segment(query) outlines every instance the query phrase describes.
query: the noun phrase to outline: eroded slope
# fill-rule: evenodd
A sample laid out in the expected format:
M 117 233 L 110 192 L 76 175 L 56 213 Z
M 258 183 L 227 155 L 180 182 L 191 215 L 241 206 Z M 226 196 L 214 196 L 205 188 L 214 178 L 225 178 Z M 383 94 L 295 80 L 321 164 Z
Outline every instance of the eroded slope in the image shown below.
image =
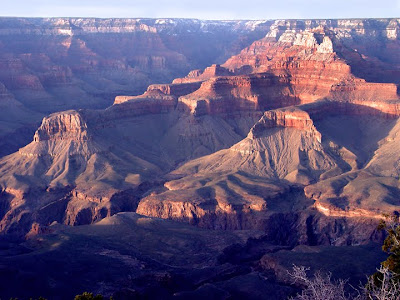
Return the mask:
M 292 218 L 302 220 L 316 208 L 325 215 L 377 217 L 381 212 L 397 209 L 397 155 L 389 143 L 396 140 L 397 120 L 400 112 L 396 81 L 381 83 L 368 82 L 370 76 L 352 72 L 358 50 L 352 47 L 349 38 L 371 40 L 371 31 L 351 33 L 352 24 L 335 27 L 330 22 L 313 22 L 302 28 L 301 22 L 280 24 L 278 20 L 266 37 L 254 43 L 224 64 L 190 72 L 187 77 L 174 80 L 172 84 L 151 85 L 144 94 L 137 96 L 118 96 L 112 106 L 104 110 L 84 110 L 56 113 L 44 119 L 32 143 L 0 161 L 3 209 L 2 231 L 6 232 L 38 230 L 36 223 L 45 226 L 55 220 L 69 224 L 90 223 L 118 211 L 133 210 L 146 215 L 183 220 L 211 228 L 261 228 L 284 223 Z M 379 37 L 398 44 L 398 37 L 379 31 Z M 381 67 L 382 75 L 394 71 Z

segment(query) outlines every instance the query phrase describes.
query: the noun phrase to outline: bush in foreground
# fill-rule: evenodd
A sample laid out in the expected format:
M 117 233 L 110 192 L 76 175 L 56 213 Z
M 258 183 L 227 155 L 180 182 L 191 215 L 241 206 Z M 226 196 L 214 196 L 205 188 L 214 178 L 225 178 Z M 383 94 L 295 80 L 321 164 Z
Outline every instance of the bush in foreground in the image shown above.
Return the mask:
M 399 213 L 395 212 L 392 216 L 386 215 L 384 220 L 381 221 L 378 229 L 386 231 L 387 236 L 381 249 L 388 253 L 389 257 L 383 262 L 377 272 L 368 278 L 368 283 L 364 286 L 360 286 L 358 289 L 353 287 L 354 293 L 352 294 L 346 293 L 347 280 L 332 280 L 330 273 L 324 274 L 317 272 L 310 278 L 307 273 L 308 269 L 304 267 L 294 266 L 293 271 L 288 273 L 294 283 L 303 287 L 302 293 L 291 299 L 300 300 L 345 300 L 349 299 L 368 300 L 400 300 L 400 220 Z
M 85 292 L 83 293 L 75 296 L 74 300 L 104 300 L 104 298 L 103 296 L 98 294 L 99 295 L 95 295 L 92 293 Z

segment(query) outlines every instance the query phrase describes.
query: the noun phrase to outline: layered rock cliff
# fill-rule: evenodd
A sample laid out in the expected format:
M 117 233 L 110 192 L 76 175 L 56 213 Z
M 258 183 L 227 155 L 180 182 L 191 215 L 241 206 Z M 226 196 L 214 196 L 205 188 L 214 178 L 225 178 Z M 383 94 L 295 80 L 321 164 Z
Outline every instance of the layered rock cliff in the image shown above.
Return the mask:
M 389 113 L 397 114 L 396 103 L 387 101 L 398 99 L 396 83 L 371 83 L 367 74 L 354 73 L 355 54 L 359 55 L 357 49 L 351 48 L 348 39 L 350 35 L 346 27 L 331 28 L 331 22 L 284 22 L 276 21 L 266 37 L 254 43 L 226 61 L 223 65 L 215 65 L 204 70 L 190 72 L 187 77 L 174 80 L 174 83 L 193 82 L 202 82 L 201 86 L 197 91 L 185 96 L 181 96 L 179 100 L 189 107 L 191 111 L 200 114 L 224 113 L 224 108 L 231 107 L 241 110 L 263 110 L 297 104 L 308 103 L 324 99 L 330 99 L 335 101 L 348 102 L 373 107 L 380 106 Z M 367 64 L 368 58 L 359 56 L 358 67 Z M 376 65 L 377 69 L 389 75 L 393 72 Z M 370 38 L 371 32 L 367 32 L 362 38 L 365 41 Z M 393 41 L 386 36 L 388 42 Z M 370 59 L 378 63 L 376 58 Z M 393 76 L 393 82 L 398 83 Z M 356 77 L 362 74 L 362 78 Z M 384 38 L 381 32 L 380 37 Z M 399 43 L 395 38 L 394 42 Z
M 69 139 L 73 140 L 80 141 L 88 140 L 87 125 L 85 121 L 79 113 L 75 111 L 60 113 L 54 114 L 44 118 L 41 125 L 35 134 L 33 138 L 34 142 L 39 142 L 49 140 L 64 140 Z
M 271 43 L 285 51 L 278 55 L 286 55 L 288 45 L 303 47 L 316 47 L 321 57 L 329 57 L 331 52 L 338 52 L 343 59 L 350 65 L 354 74 L 369 81 L 382 82 L 399 82 L 398 57 L 395 53 L 399 46 L 399 19 L 354 19 L 350 20 L 279 20 L 275 21 L 265 39 L 255 42 L 249 47 L 243 50 L 240 54 L 229 59 L 226 64 L 232 68 L 239 68 L 245 65 L 254 68 L 268 64 L 268 60 L 274 62 L 277 53 L 271 53 Z
M 180 220 L 210 228 L 265 230 L 276 218 L 291 219 L 317 211 L 328 216 L 355 217 L 375 217 L 382 212 L 389 212 L 399 207 L 396 192 L 397 157 L 389 143 L 396 138 L 396 124 L 399 113 L 397 79 L 388 75 L 398 66 L 394 57 L 389 62 L 381 60 L 382 52 L 355 48 L 355 41 L 360 39 L 363 46 L 375 38 L 396 44 L 398 40 L 393 20 L 377 20 L 374 26 L 366 21 L 275 21 L 268 34 L 222 64 L 192 71 L 185 77 L 176 79 L 170 84 L 153 84 L 140 96 L 123 95 L 116 97 L 113 105 L 105 110 L 82 110 L 57 113 L 45 118 L 35 135 L 32 143 L 0 161 L 1 183 L 5 205 L 2 230 L 11 233 L 18 219 L 25 218 L 21 231 L 31 228 L 31 223 L 49 224 L 52 218 L 70 225 L 93 222 L 118 211 L 133 210 L 145 215 Z M 84 29 L 61 33 L 68 36 L 67 53 L 79 61 L 80 78 L 101 86 L 106 82 L 86 76 L 104 63 L 98 60 L 109 50 L 96 48 L 96 36 L 105 28 L 92 22 L 69 21 Z M 168 48 L 163 34 L 176 41 L 174 31 L 187 23 L 153 24 L 148 20 L 128 23 L 143 48 L 134 51 L 163 51 Z M 162 70 L 168 66 L 167 59 L 181 59 L 173 53 L 159 58 L 130 57 L 135 63 L 135 71 L 151 68 Z M 46 86 L 27 76 L 23 81 L 41 93 L 46 91 Z M 378 68 L 384 82 L 370 82 L 369 67 Z M 240 22 L 235 34 L 242 34 L 250 23 Z M 120 49 L 109 48 L 110 57 L 118 57 Z M 106 65 L 124 69 L 121 64 L 109 60 Z M 43 214 L 54 206 L 58 214 Z M 222 34 L 226 28 L 215 26 L 215 30 Z M 116 30 L 113 21 L 109 21 L 110 31 Z M 15 69 L 20 70 L 24 66 L 15 61 Z M 107 80 L 116 74 L 107 72 Z M 45 32 L 50 38 L 56 33 Z
M 143 92 L 150 83 L 167 83 L 195 68 L 204 68 L 213 63 L 221 62 L 266 34 L 272 21 L 235 21 L 227 22 L 180 19 L 104 19 L 82 18 L 4 18 L 0 19 L 0 86 L 4 86 L 9 96 L 0 96 L 0 105 L 5 108 L 0 113 L 1 119 L 8 130 L 0 130 L 1 149 L 0 156 L 12 153 L 27 144 L 44 115 L 54 112 L 71 109 L 94 108 L 104 108 L 112 104 L 113 98 L 119 94 L 135 95 Z M 18 121 L 8 120 L 8 116 L 11 111 Z M 9 97 L 14 98 L 17 104 L 10 102 Z

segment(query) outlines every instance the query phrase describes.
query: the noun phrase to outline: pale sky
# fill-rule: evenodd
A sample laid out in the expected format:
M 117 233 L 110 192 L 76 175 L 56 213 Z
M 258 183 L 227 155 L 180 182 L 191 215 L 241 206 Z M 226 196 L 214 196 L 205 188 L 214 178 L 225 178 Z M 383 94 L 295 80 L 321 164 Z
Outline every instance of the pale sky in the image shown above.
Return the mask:
M 0 0 L 0 16 L 47 17 L 130 17 L 166 18 L 167 17 L 182 18 L 221 19 L 259 19 L 302 18 L 361 18 L 400 17 L 400 0 L 280 0 L 152 0 Z

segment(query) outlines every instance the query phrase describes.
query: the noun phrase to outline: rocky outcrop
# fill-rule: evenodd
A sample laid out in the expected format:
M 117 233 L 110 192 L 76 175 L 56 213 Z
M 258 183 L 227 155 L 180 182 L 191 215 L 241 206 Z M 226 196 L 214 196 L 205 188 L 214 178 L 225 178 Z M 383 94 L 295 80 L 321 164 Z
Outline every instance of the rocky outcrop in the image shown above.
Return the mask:
M 179 84 L 180 83 L 188 83 L 192 82 L 203 81 L 214 77 L 221 76 L 225 76 L 234 75 L 229 70 L 217 64 L 215 64 L 211 66 L 204 69 L 204 71 L 198 70 L 191 71 L 186 77 L 182 78 L 174 79 L 173 83 Z
M 321 134 L 317 130 L 314 125 L 312 120 L 307 112 L 298 108 L 293 107 L 289 108 L 277 110 L 273 110 L 265 112 L 262 118 L 254 125 L 249 134 L 249 138 L 256 138 L 262 135 L 265 130 L 269 128 L 282 127 L 294 128 L 300 130 L 313 134 L 320 143 L 321 141 Z
M 100 193 L 96 195 L 90 194 L 86 194 L 85 192 L 76 189 L 71 192 L 68 199 L 68 203 L 61 216 L 63 224 L 74 226 L 90 224 L 115 214 L 122 211 L 135 211 L 137 208 L 139 200 L 143 193 L 147 191 L 152 186 L 145 182 L 144 184 L 140 185 L 133 189 L 129 189 L 122 191 L 111 191 Z
M 149 114 L 165 114 L 173 111 L 177 104 L 177 98 L 172 95 L 165 94 L 158 89 L 154 89 L 146 92 L 142 95 L 138 96 L 117 96 L 115 100 L 114 105 L 108 109 L 106 113 L 104 114 L 104 118 L 111 121 L 112 120 L 132 117 L 137 116 L 141 116 Z
M 248 47 L 242 50 L 239 54 L 228 59 L 222 66 L 236 72 L 259 72 L 263 70 L 271 69 L 280 67 L 285 63 L 289 64 L 297 61 L 302 60 L 306 63 L 310 61 L 316 62 L 328 62 L 333 63 L 337 69 L 338 60 L 333 47 L 332 39 L 335 35 L 330 31 L 319 27 L 312 29 L 300 29 L 295 30 L 287 29 L 278 37 L 271 37 L 271 31 L 267 34 L 265 38 L 255 42 Z
M 149 86 L 147 90 L 148 92 L 156 90 L 158 90 L 165 94 L 169 95 L 173 95 L 177 97 L 178 97 L 189 94 L 195 91 L 200 87 L 201 83 L 199 82 L 195 82 L 193 83 L 171 84 L 153 84 Z
M 170 106 L 175 107 L 177 98 L 184 95 L 189 94 L 195 91 L 200 87 L 200 83 L 196 82 L 194 83 L 172 84 L 156 84 L 150 85 L 145 93 L 139 96 L 117 96 L 114 101 L 114 104 L 120 104 L 129 101 L 132 106 L 134 101 L 138 106 L 140 106 L 139 102 L 144 102 L 143 105 L 148 104 L 156 109 L 153 113 L 160 112 L 156 108 L 162 106 Z M 156 104 L 153 102 L 159 100 L 163 100 Z M 138 114 L 141 114 L 139 107 L 139 111 Z M 137 110 L 133 108 L 129 110 Z M 147 113 L 144 110 L 143 113 Z M 148 100 L 145 102 L 143 101 Z
M 63 140 L 70 139 L 79 141 L 82 140 L 88 140 L 87 124 L 81 115 L 76 111 L 68 111 L 70 112 L 56 113 L 44 118 L 41 125 L 34 135 L 33 142 L 39 142 L 49 140 Z
M 146 183 L 132 189 L 128 189 L 124 191 L 109 190 L 106 192 L 96 195 L 92 193 L 75 189 L 71 190 L 71 187 L 42 190 L 32 190 L 23 194 L 20 190 L 7 189 L 0 193 L 0 199 L 3 204 L 0 211 L 0 229 L 2 233 L 19 238 L 26 234 L 28 238 L 38 234 L 47 233 L 51 232 L 50 224 L 57 223 L 73 226 L 90 224 L 122 211 L 132 211 L 136 210 L 140 197 L 152 186 Z
M 162 201 L 155 199 L 145 198 L 140 202 L 136 212 L 141 215 L 157 217 L 157 218 L 170 219 L 184 222 L 204 228 L 210 229 L 227 230 L 261 229 L 260 221 L 256 213 L 246 207 L 240 208 L 230 209 L 230 212 L 218 208 L 215 210 L 205 210 L 198 206 L 190 202 Z
M 287 186 L 279 186 L 270 181 L 259 179 L 257 189 L 256 182 L 240 174 L 226 175 L 214 175 L 208 174 L 207 176 L 185 177 L 165 183 L 166 191 L 156 192 L 140 200 L 137 210 L 139 214 L 161 218 L 182 221 L 205 228 L 230 230 L 261 229 L 267 214 L 274 212 L 274 203 L 281 200 L 288 191 Z M 255 188 L 252 192 L 251 187 Z
M 334 100 L 351 102 L 355 102 L 356 104 L 360 104 L 363 102 L 379 102 L 383 100 L 393 100 L 398 99 L 397 91 L 397 87 L 395 84 L 385 83 L 373 83 L 365 82 L 365 80 L 355 80 L 351 82 L 345 82 L 332 86 L 330 97 Z
M 96 153 L 104 151 L 97 143 L 93 142 L 85 119 L 79 111 L 67 111 L 66 112 L 56 113 L 44 118 L 41 125 L 35 133 L 32 142 L 18 151 L 20 155 L 28 157 L 40 157 L 50 155 L 48 156 L 55 157 L 65 155 L 69 156 L 76 155 L 82 155 L 87 158 Z
M 315 208 L 320 212 L 326 216 L 331 217 L 357 218 L 361 217 L 369 219 L 374 219 L 381 220 L 383 217 L 381 213 L 376 213 L 369 210 L 363 209 L 357 209 L 345 210 L 341 209 L 334 205 L 331 205 L 317 201 L 315 204 Z
M 210 79 L 202 83 L 199 89 L 194 92 L 179 98 L 179 102 L 187 106 L 193 114 L 198 116 L 206 114 L 222 114 L 230 112 L 243 110 L 248 111 L 253 111 L 258 110 L 257 103 L 257 95 L 252 90 L 252 82 L 250 78 L 234 76 L 232 77 L 218 77 Z

